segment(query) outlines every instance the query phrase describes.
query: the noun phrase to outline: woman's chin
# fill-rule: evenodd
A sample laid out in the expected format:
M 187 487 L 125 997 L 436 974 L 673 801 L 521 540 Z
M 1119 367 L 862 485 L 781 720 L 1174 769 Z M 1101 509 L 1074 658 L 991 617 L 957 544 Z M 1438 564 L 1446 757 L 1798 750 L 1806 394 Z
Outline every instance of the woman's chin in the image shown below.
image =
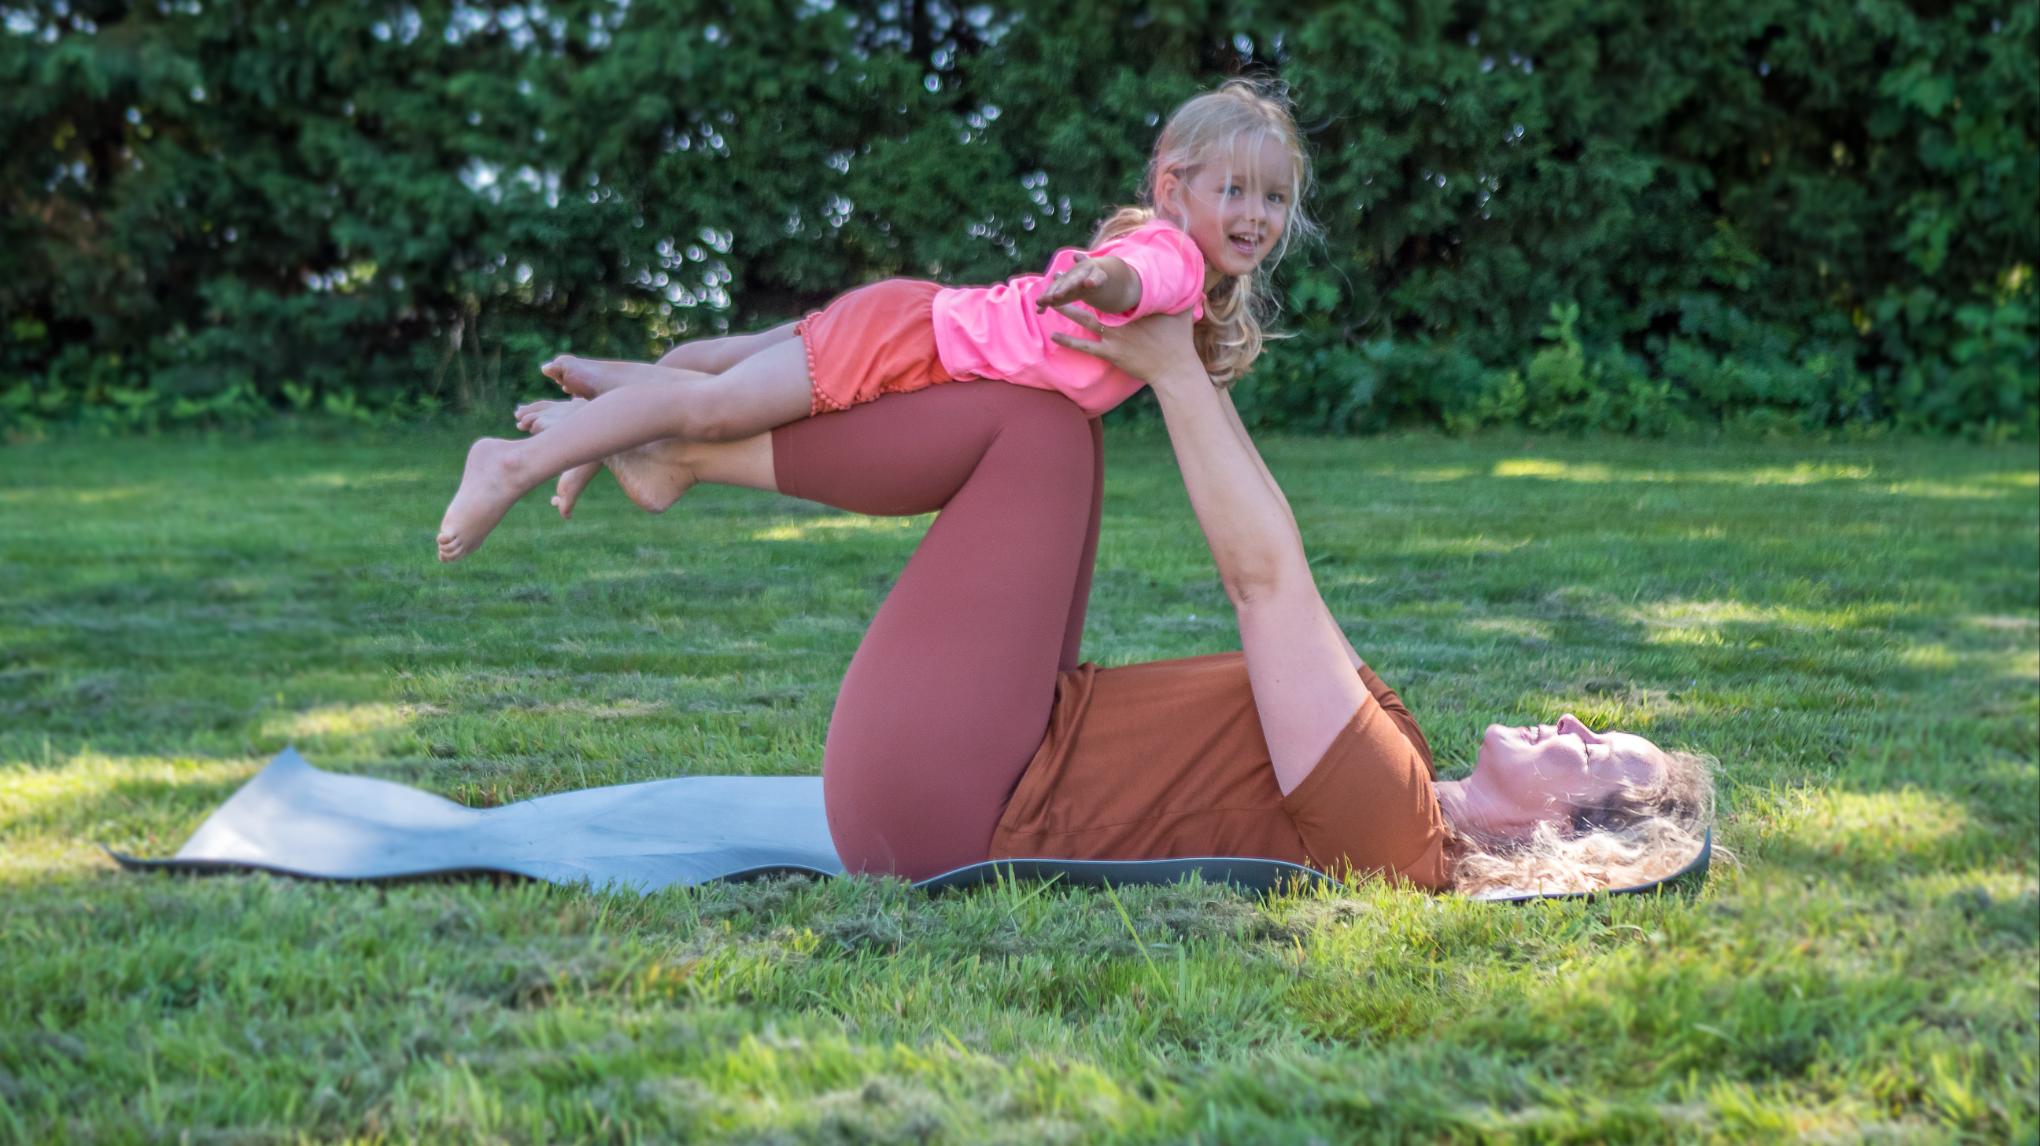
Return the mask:
M 1477 771 L 1487 763 L 1497 751 L 1505 747 L 1510 731 L 1509 727 L 1501 724 L 1490 724 L 1484 730 L 1474 763 L 1474 770 Z

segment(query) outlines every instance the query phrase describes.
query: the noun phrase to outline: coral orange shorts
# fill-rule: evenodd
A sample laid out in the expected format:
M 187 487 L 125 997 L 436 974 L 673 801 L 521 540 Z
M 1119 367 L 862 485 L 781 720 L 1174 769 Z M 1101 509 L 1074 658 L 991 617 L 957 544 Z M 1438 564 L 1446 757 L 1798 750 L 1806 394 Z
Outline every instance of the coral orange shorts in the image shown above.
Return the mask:
M 803 340 L 812 381 L 811 414 L 843 410 L 890 393 L 905 393 L 955 379 L 942 368 L 934 339 L 932 301 L 942 288 L 935 283 L 909 279 L 889 279 L 850 290 L 799 321 L 794 332 Z

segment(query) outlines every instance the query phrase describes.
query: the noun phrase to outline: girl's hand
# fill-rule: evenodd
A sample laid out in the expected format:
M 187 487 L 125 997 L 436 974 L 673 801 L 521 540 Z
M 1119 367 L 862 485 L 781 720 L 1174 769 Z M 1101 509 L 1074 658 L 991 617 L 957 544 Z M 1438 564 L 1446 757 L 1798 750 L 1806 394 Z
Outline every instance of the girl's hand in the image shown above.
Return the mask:
M 1177 380 L 1194 378 L 1209 385 L 1209 374 L 1197 355 L 1192 338 L 1193 318 L 1190 309 L 1173 314 L 1153 314 L 1120 326 L 1105 326 L 1089 313 L 1075 306 L 1063 305 L 1055 309 L 1097 337 L 1083 338 L 1062 332 L 1051 332 L 1053 342 L 1101 359 L 1158 388 Z
M 1091 302 L 1096 292 L 1107 286 L 1108 278 L 1105 269 L 1080 252 L 1075 257 L 1078 263 L 1069 270 L 1058 275 L 1036 300 L 1037 312 L 1053 307 L 1061 308 L 1067 304 L 1077 302 Z

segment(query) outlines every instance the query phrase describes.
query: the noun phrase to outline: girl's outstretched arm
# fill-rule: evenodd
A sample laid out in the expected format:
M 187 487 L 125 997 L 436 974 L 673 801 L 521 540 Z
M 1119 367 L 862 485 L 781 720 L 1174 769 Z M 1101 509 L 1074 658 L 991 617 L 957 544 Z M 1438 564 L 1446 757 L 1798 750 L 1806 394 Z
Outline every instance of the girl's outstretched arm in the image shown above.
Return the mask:
M 1036 300 L 1036 311 L 1081 301 L 1102 314 L 1125 314 L 1138 306 L 1143 297 L 1139 276 L 1125 260 L 1114 256 L 1090 257 L 1080 253 L 1074 266 L 1057 277 Z

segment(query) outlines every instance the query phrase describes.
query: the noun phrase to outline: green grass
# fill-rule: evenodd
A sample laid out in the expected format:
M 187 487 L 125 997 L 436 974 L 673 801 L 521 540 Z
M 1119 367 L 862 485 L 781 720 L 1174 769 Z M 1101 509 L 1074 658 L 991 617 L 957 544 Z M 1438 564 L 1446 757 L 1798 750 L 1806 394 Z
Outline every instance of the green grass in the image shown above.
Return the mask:
M 164 856 L 285 743 L 325 768 L 397 779 L 477 804 L 686 773 L 814 773 L 838 676 L 925 522 L 858 519 L 749 491 L 705 490 L 662 518 L 637 514 L 605 483 L 567 525 L 529 498 L 475 559 L 439 568 L 429 540 L 461 456 L 453 436 L 422 434 L 358 443 L 321 439 L 60 443 L 0 450 L 0 1138 L 877 1141 L 1276 1142 L 1418 1139 L 2027 1140 L 2040 1136 L 2040 891 L 2040 468 L 2031 447 L 1985 450 L 1946 444 L 1706 446 L 1510 438 L 1264 442 L 1300 517 L 1323 591 L 1361 650 L 1410 701 L 1450 773 L 1462 771 L 1484 723 L 1573 712 L 1722 759 L 1722 841 L 1742 857 L 1697 897 L 1503 907 L 1362 886 L 1267 899 L 1195 884 L 1102 893 L 1034 883 L 931 898 L 890 880 L 780 881 L 619 897 L 533 884 L 318 885 L 265 878 L 181 880 L 120 874 L 93 844 Z M 1162 441 L 1116 430 L 1087 655 L 1108 664 L 1235 648 L 1231 618 Z

